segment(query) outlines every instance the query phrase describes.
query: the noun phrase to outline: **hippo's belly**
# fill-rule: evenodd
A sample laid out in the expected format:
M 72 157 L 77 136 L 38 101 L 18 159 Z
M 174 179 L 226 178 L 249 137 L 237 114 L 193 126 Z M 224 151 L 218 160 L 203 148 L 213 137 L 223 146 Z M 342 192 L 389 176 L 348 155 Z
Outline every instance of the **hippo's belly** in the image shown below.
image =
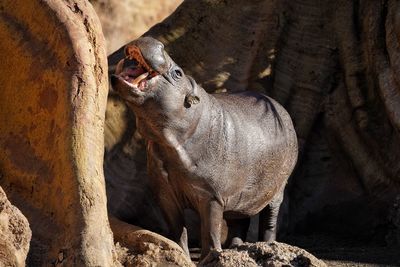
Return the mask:
M 239 216 L 251 216 L 256 214 L 269 203 L 272 199 L 283 187 L 286 183 L 288 177 L 294 167 L 293 157 L 286 157 L 290 148 L 285 144 L 280 144 L 276 143 L 268 146 L 261 144 L 256 148 L 252 147 L 248 148 L 242 147 L 225 154 L 220 154 L 216 152 L 206 157 L 202 157 L 198 162 L 194 162 L 197 167 L 193 173 L 187 174 L 180 178 L 177 185 L 185 196 L 191 203 L 194 207 L 200 198 L 216 198 L 221 202 L 226 212 L 235 214 Z
M 255 215 L 259 212 L 282 190 L 286 184 L 289 170 L 284 171 L 283 164 L 275 163 L 270 164 L 266 163 L 264 172 L 260 172 L 258 176 L 247 176 L 244 186 L 237 188 L 237 192 L 224 197 L 225 207 L 225 211 L 240 215 L 249 216 Z

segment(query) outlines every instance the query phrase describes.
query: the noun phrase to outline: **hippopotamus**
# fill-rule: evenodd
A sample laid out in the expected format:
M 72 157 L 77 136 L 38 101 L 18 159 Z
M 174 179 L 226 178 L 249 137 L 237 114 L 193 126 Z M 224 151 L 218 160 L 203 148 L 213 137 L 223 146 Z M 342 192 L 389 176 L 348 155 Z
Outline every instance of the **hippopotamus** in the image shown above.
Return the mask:
M 230 93 L 209 94 L 177 65 L 166 52 L 162 43 L 150 37 L 141 37 L 125 46 L 125 56 L 117 65 L 115 74 L 110 77 L 112 85 L 136 116 L 137 130 L 146 139 L 147 149 L 147 168 L 151 186 L 170 230 L 172 238 L 189 254 L 186 228 L 184 218 L 184 208 L 194 209 L 199 215 L 201 228 L 201 257 L 204 258 L 210 250 L 221 251 L 221 226 L 224 218 L 227 222 L 232 242 L 242 242 L 247 231 L 237 225 L 248 225 L 248 218 L 260 212 L 260 236 L 265 241 L 275 240 L 277 217 L 286 183 L 296 164 L 298 151 L 296 134 L 290 116 L 284 108 L 270 97 L 250 91 Z

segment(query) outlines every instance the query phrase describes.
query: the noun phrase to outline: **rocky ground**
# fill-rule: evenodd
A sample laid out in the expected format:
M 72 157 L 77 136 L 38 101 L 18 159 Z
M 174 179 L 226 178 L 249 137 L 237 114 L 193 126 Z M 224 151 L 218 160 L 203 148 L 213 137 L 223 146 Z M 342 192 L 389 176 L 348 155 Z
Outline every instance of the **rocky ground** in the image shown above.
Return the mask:
M 265 249 L 275 251 L 273 257 L 267 258 L 268 262 L 273 262 L 277 264 L 274 260 L 282 258 L 288 262 L 291 256 L 291 250 L 307 251 L 304 255 L 308 258 L 308 253 L 323 261 L 327 266 L 350 267 L 370 267 L 393 266 L 400 266 L 400 248 L 393 246 L 389 246 L 381 242 L 368 242 L 347 236 L 330 235 L 326 233 L 320 233 L 316 234 L 304 234 L 285 238 L 285 243 L 277 243 L 270 248 Z M 265 248 L 260 249 L 258 245 L 248 243 L 247 247 L 243 247 L 235 250 L 228 250 L 218 257 L 214 256 L 213 263 L 218 263 L 218 266 L 230 266 L 221 264 L 233 263 L 231 266 L 248 266 L 242 265 L 238 262 L 234 265 L 235 260 L 240 259 L 249 266 L 257 266 L 252 264 L 261 258 L 259 255 L 263 255 Z M 192 260 L 198 262 L 200 254 L 200 248 L 191 249 Z M 299 266 L 297 261 L 293 261 L 286 266 Z M 261 264 L 258 266 L 267 266 Z M 245 248 L 249 251 L 242 250 Z
M 255 267 L 259 266 L 278 267 L 288 266 L 303 267 L 324 267 L 328 265 L 303 249 L 283 243 L 275 242 L 268 244 L 264 242 L 251 243 L 247 243 L 231 249 L 225 249 L 221 252 L 212 252 L 203 260 L 199 264 L 200 249 L 192 249 L 191 254 L 192 262 L 186 257 L 183 251 L 177 244 L 166 238 L 153 232 L 136 227 L 123 222 L 115 218 L 111 217 L 110 222 L 117 245 L 118 258 L 122 265 L 130 267 L 137 266 L 167 266 L 194 267 L 195 265 L 207 267 Z
M 288 245 L 283 243 L 275 242 L 268 244 L 264 242 L 259 242 L 255 243 L 245 243 L 235 248 L 223 250 L 221 253 L 215 252 L 210 253 L 198 266 L 211 267 L 229 267 L 233 266 L 242 267 L 256 267 L 260 266 L 275 267 L 293 266 L 298 267 L 325 267 L 326 265 L 323 261 L 319 260 L 315 257 L 306 251 L 297 247 Z

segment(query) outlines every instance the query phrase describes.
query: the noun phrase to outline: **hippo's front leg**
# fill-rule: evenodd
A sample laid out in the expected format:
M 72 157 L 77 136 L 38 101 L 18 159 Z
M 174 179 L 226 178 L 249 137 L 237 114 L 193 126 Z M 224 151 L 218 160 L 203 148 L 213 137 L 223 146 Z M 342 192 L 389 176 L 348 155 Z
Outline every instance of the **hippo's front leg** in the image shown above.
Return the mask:
M 223 207 L 219 202 L 215 200 L 210 200 L 212 201 L 207 201 L 200 206 L 203 206 L 199 209 L 201 222 L 201 237 L 202 241 L 201 258 L 202 260 L 211 250 L 222 251 L 220 238 L 221 236 L 221 229 L 223 217 Z
M 171 198 L 169 196 L 161 195 L 159 205 L 168 225 L 172 239 L 179 244 L 179 245 L 184 251 L 190 260 L 190 255 L 188 246 L 188 242 L 187 229 L 185 226 L 183 209 L 179 207 L 177 203 Z
M 185 227 L 184 214 L 184 208 L 172 189 L 169 179 L 169 175 L 164 167 L 163 162 L 159 156 L 157 147 L 152 142 L 148 142 L 147 150 L 148 160 L 147 162 L 148 166 L 148 174 L 150 178 L 152 188 L 157 198 L 161 210 L 168 226 L 170 233 L 172 239 L 180 245 L 190 260 L 188 244 L 187 228 Z

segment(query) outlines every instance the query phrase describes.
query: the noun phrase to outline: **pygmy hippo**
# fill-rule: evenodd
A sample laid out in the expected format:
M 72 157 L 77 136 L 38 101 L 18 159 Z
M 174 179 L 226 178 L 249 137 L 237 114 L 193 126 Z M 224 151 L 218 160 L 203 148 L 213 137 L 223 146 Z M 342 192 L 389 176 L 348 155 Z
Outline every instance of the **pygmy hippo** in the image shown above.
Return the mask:
M 232 242 L 240 242 L 247 232 L 236 225 L 248 223 L 247 217 L 254 215 L 263 210 L 260 223 L 261 237 L 266 241 L 272 241 L 275 237 L 277 216 L 286 182 L 294 167 L 297 160 L 297 140 L 291 118 L 282 106 L 269 97 L 249 91 L 237 93 L 209 94 L 195 82 L 192 77 L 185 75 L 183 71 L 167 54 L 162 43 L 150 37 L 143 37 L 132 42 L 125 47 L 125 58 L 118 63 L 115 74 L 111 78 L 112 85 L 136 115 L 138 130 L 146 140 L 147 148 L 148 171 L 150 182 L 172 235 L 188 255 L 187 234 L 183 214 L 184 208 L 191 208 L 198 212 L 201 224 L 202 258 L 212 249 L 221 250 L 220 233 L 223 219 L 227 219 Z

